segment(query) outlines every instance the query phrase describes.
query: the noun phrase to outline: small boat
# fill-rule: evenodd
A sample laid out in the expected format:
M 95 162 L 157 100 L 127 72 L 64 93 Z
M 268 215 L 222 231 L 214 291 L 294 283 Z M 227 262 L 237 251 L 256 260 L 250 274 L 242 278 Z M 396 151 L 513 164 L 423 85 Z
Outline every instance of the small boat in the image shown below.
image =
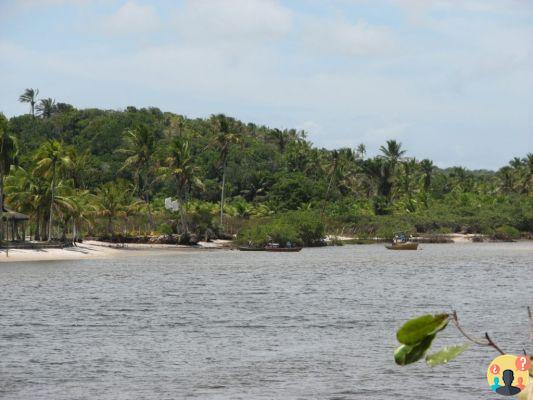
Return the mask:
M 279 247 L 271 246 L 267 246 L 263 249 L 266 251 L 271 252 L 298 252 L 302 250 L 302 247 Z
M 258 247 L 244 246 L 240 246 L 239 245 L 238 250 L 243 251 L 265 251 L 265 248 L 263 247 Z
M 388 249 L 393 250 L 417 250 L 418 246 L 418 243 L 414 242 L 405 242 L 403 243 L 394 243 L 390 245 L 388 245 L 384 246 Z
M 418 242 L 413 242 L 409 240 L 409 236 L 403 232 L 399 232 L 394 234 L 393 240 L 391 244 L 384 246 L 388 249 L 393 250 L 417 250 L 418 246 Z
M 302 246 L 293 246 L 292 243 L 288 242 L 286 247 L 282 247 L 279 243 L 271 242 L 265 246 L 264 249 L 265 251 L 274 252 L 298 252 L 302 250 Z

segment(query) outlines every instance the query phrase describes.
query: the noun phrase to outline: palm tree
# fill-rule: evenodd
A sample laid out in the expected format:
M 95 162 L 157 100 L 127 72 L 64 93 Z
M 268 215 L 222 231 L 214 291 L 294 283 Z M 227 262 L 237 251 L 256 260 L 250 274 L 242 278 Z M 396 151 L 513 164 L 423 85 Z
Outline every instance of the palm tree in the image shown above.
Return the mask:
M 76 147 L 69 147 L 67 150 L 67 154 L 70 160 L 70 164 L 66 165 L 65 174 L 68 179 L 73 179 L 74 187 L 78 189 L 87 189 L 87 181 L 90 176 L 97 172 L 93 166 L 91 153 L 89 149 L 82 152 L 79 152 Z
M 202 183 L 197 176 L 198 168 L 194 162 L 189 140 L 185 137 L 177 137 L 172 141 L 170 154 L 165 161 L 165 165 L 159 169 L 160 177 L 171 180 L 175 184 L 176 194 L 179 206 L 182 233 L 187 232 L 187 226 L 185 213 L 185 209 L 188 199 L 188 194 L 193 186 L 202 187 Z
M 8 133 L 8 125 L 7 120 L 4 115 L 0 112 L 0 221 L 2 221 L 4 209 L 4 178 L 9 172 L 11 168 L 16 162 L 18 148 L 15 137 Z M 3 228 L 3 224 L 0 224 L 2 226 L 0 234 L 0 240 L 3 240 L 4 236 Z
M 524 163 L 526 168 L 525 172 L 524 187 L 526 193 L 530 193 L 533 192 L 533 153 L 528 153 L 524 159 Z
M 278 146 L 280 153 L 284 153 L 286 147 L 289 142 L 299 140 L 299 136 L 297 131 L 293 129 L 286 130 L 288 129 L 281 130 L 276 128 L 269 132 L 270 135 Z
M 31 114 L 34 118 L 35 114 L 35 106 L 39 92 L 39 91 L 40 90 L 36 89 L 27 88 L 21 96 L 20 94 L 19 100 L 20 102 L 25 103 L 29 103 L 30 105 Z
M 122 153 L 128 156 L 124 162 L 121 170 L 125 170 L 130 168 L 134 168 L 134 173 L 135 193 L 141 198 L 148 202 L 148 194 L 145 189 L 148 184 L 147 176 L 151 166 L 152 159 L 156 145 L 156 138 L 154 132 L 145 125 L 141 125 L 136 128 L 126 130 L 125 135 L 125 141 L 126 147 L 117 150 L 117 152 Z
M 242 143 L 242 137 L 238 131 L 235 120 L 226 116 L 223 114 L 219 114 L 211 116 L 211 123 L 216 134 L 214 147 L 216 147 L 219 153 L 219 164 L 222 169 L 222 182 L 221 189 L 220 212 L 220 223 L 223 227 L 224 202 L 227 164 L 230 151 L 233 145 Z
M 34 170 L 35 174 L 50 180 L 50 204 L 48 230 L 48 241 L 52 241 L 53 214 L 55 201 L 55 194 L 58 175 L 61 169 L 63 169 L 70 164 L 70 160 L 62 144 L 57 141 L 48 141 L 41 146 L 36 153 L 35 160 L 37 164 Z
M 382 202 L 389 204 L 392 196 L 393 182 L 393 169 L 391 163 L 383 158 L 375 157 L 376 158 L 371 158 L 364 161 L 361 166 L 364 174 L 376 183 L 377 189 L 376 203 L 380 206 L 375 210 L 379 213 L 383 213 L 387 211 L 382 208 Z
M 402 144 L 394 140 L 388 140 L 386 143 L 386 147 L 381 145 L 380 150 L 383 154 L 384 158 L 390 162 L 394 165 L 399 161 L 406 152 L 405 150 L 402 150 Z
M 363 161 L 366 154 L 366 148 L 365 144 L 362 143 L 357 146 L 356 150 L 358 157 Z
M 407 197 L 407 203 L 406 207 L 409 212 L 415 211 L 415 204 L 412 199 L 413 191 L 413 183 L 415 175 L 416 174 L 418 165 L 416 159 L 412 158 L 402 162 L 403 171 L 403 175 L 401 177 L 401 183 L 403 187 L 403 191 Z
M 428 159 L 423 159 L 420 163 L 420 168 L 423 174 L 423 184 L 424 192 L 428 192 L 431 185 L 432 174 L 434 169 L 434 166 L 432 161 Z
M 325 212 L 326 204 L 329 198 L 330 192 L 334 184 L 338 187 L 338 183 L 342 178 L 346 178 L 347 166 L 355 160 L 355 155 L 352 149 L 346 148 L 340 148 L 342 149 L 332 151 L 332 160 L 330 165 L 329 180 L 321 212 L 321 218 Z
M 106 218 L 107 222 L 106 229 L 106 234 L 114 236 L 115 232 L 113 220 L 124 213 L 129 202 L 128 199 L 130 193 L 125 184 L 118 182 L 107 182 L 97 189 L 96 204 L 97 202 L 97 214 Z
M 44 98 L 46 99 L 41 99 L 35 108 L 39 115 L 43 118 L 50 118 L 55 111 L 56 109 L 56 105 L 55 101 L 51 98 Z
M 504 166 L 497 172 L 497 176 L 499 179 L 499 186 L 498 190 L 505 194 L 509 194 L 515 190 L 515 178 L 513 168 L 510 166 Z

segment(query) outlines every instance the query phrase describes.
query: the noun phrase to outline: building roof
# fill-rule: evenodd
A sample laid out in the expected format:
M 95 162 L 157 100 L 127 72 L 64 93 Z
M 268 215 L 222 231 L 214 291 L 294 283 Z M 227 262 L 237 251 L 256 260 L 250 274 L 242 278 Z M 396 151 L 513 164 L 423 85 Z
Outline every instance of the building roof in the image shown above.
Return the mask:
M 5 220 L 11 220 L 22 221 L 29 220 L 29 216 L 15 211 L 10 210 L 4 207 L 4 209 L 2 215 L 2 219 Z

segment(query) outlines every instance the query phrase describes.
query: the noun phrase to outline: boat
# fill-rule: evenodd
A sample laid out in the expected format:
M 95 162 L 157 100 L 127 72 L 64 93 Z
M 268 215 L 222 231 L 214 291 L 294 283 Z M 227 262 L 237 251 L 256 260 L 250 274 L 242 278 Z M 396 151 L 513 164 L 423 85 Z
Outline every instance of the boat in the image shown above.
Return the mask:
M 414 242 L 405 242 L 403 243 L 394 243 L 390 245 L 388 245 L 384 246 L 388 249 L 393 250 L 417 250 L 418 246 L 418 243 Z
M 244 246 L 240 246 L 239 245 L 238 250 L 243 251 L 265 251 L 265 248 L 263 247 L 258 247 Z
M 392 244 L 384 246 L 388 249 L 393 250 L 417 250 L 419 243 L 410 241 L 408 235 L 403 232 L 399 232 L 394 235 L 393 239 Z
M 265 251 L 274 252 L 298 252 L 302 250 L 302 246 L 293 246 L 291 245 L 293 244 L 287 243 L 288 247 L 281 247 L 279 243 L 275 243 L 271 242 L 265 246 L 264 249 Z
M 302 247 L 281 247 L 267 246 L 263 249 L 266 251 L 271 252 L 298 252 L 302 250 Z

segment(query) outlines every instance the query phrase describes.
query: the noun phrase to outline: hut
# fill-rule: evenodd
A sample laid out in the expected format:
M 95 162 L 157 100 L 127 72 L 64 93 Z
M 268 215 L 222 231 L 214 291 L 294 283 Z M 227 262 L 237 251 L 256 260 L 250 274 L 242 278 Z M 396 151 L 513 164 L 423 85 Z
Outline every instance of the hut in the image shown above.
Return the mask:
M 29 216 L 21 213 L 10 210 L 4 207 L 1 218 L 1 235 L 0 239 L 4 241 L 25 241 L 26 235 L 26 229 Z

